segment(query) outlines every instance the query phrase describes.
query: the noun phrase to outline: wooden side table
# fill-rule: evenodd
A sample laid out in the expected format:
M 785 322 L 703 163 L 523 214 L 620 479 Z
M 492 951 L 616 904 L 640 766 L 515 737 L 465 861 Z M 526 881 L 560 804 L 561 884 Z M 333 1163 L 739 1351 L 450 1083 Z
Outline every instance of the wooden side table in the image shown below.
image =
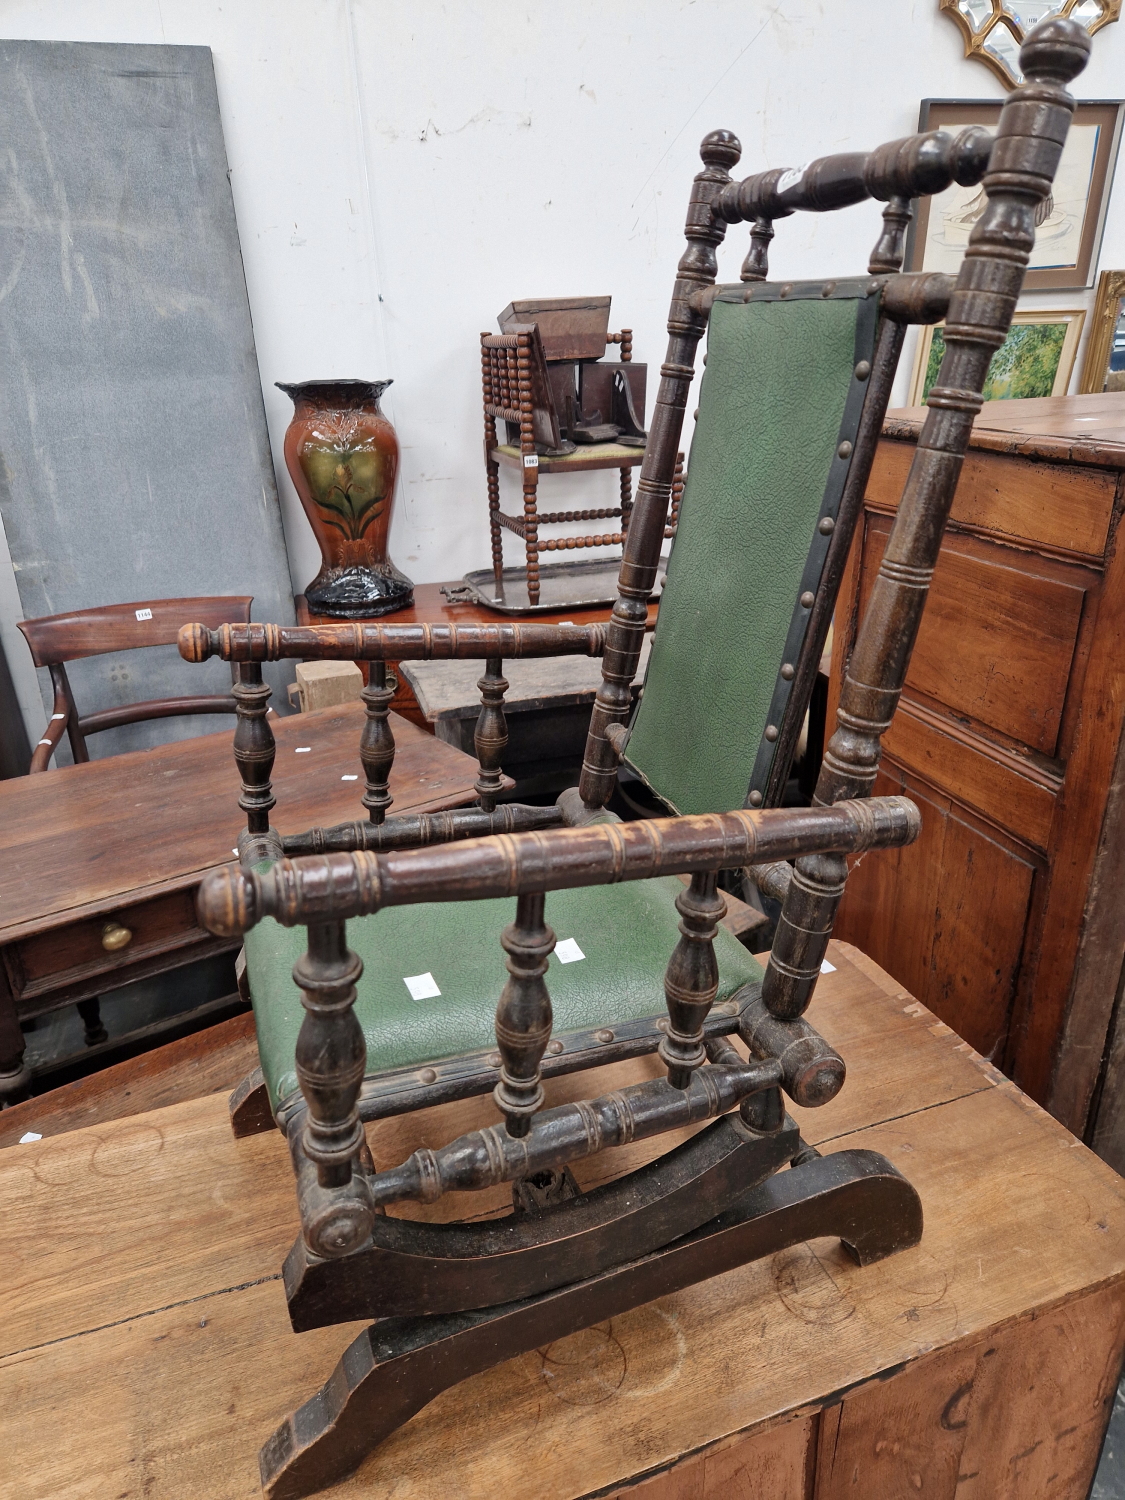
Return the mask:
M 394 1494 L 396 1500 L 491 1500 L 511 1492 L 546 1500 L 635 1496 L 645 1500 L 1085 1500 L 1097 1460 L 1125 1343 L 1125 1183 L 865 957 L 836 943 L 809 1018 L 848 1057 L 848 1084 L 830 1106 L 801 1116 L 802 1134 L 826 1151 L 854 1145 L 884 1152 L 920 1190 L 927 1224 L 919 1247 L 860 1270 L 832 1239 L 796 1246 L 496 1367 L 444 1392 L 326 1495 L 345 1500 Z M 257 1446 L 328 1374 L 361 1323 L 293 1335 L 279 1275 L 298 1223 L 285 1140 L 275 1132 L 234 1141 L 221 1095 L 0 1150 L 0 1255 L 6 1268 L 4 1317 L 0 1322 L 0 1399 L 9 1463 L 0 1492 L 25 1500 L 156 1494 L 163 1500 L 251 1500 L 258 1495 Z M 381 1164 L 492 1118 L 487 1101 L 473 1100 L 368 1127 L 373 1156 Z M 634 1080 L 653 1062 L 639 1059 L 612 1069 L 615 1078 L 553 1079 L 551 1101 Z M 638 1164 L 652 1141 L 591 1159 L 581 1181 Z

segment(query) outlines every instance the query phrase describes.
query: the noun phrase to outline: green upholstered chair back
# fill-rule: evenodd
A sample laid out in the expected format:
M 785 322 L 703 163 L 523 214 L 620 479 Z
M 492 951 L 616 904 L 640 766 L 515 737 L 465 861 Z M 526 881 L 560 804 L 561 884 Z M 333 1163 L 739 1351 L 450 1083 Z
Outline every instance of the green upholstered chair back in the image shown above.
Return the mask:
M 785 714 L 804 714 L 808 703 L 792 701 L 793 677 L 847 477 L 870 373 L 878 316 L 878 283 L 868 280 L 757 285 L 721 292 L 712 306 L 703 381 L 684 494 L 643 691 L 631 724 L 623 761 L 677 814 L 728 811 L 763 800 Z

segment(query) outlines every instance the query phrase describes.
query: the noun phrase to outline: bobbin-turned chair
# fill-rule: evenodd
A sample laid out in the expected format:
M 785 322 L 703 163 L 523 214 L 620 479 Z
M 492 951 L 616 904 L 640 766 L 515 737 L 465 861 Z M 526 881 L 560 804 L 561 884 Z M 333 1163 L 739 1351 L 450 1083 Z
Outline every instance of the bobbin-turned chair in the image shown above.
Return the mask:
M 200 888 L 200 917 L 213 932 L 243 935 L 271 1104 L 290 1141 L 303 1228 L 284 1269 L 294 1328 L 372 1317 L 326 1386 L 276 1430 L 261 1452 L 262 1481 L 271 1497 L 299 1496 L 344 1476 L 382 1438 L 453 1381 L 507 1357 L 801 1239 L 835 1233 L 862 1264 L 919 1241 L 918 1195 L 884 1158 L 859 1150 L 820 1155 L 804 1145 L 781 1100 L 823 1105 L 843 1086 L 844 1060 L 802 1018 L 819 973 L 852 852 L 910 842 L 919 816 L 906 798 L 869 799 L 883 735 L 897 705 L 990 357 L 1007 332 L 1034 239 L 1035 208 L 1050 189 L 1074 104 L 1064 85 L 1084 67 L 1090 40 L 1074 22 L 1050 19 L 1023 44 L 1024 83 L 1005 103 L 995 143 L 986 133 L 934 134 L 731 182 L 740 147 L 726 131 L 705 138 L 669 322 L 670 342 L 612 619 L 604 638 L 569 627 L 490 627 L 415 640 L 392 626 L 305 631 L 259 626 L 185 630 L 184 655 L 239 660 L 248 694 L 262 660 L 318 648 L 327 656 L 482 655 L 495 683 L 501 654 L 600 650 L 604 666 L 580 786 L 558 809 L 568 826 L 412 848 L 391 821 L 320 833 L 320 847 L 350 850 L 287 859 L 283 840 L 263 826 L 245 834 L 240 865 L 211 873 Z M 945 318 L 946 353 L 878 577 L 845 676 L 837 722 L 810 809 L 770 807 L 819 646 L 870 466 L 906 325 Z M 777 572 L 789 568 L 790 609 L 771 690 L 712 716 L 682 665 L 713 619 L 730 630 L 728 576 L 757 564 L 740 512 L 809 505 L 803 547 L 775 527 Z M 841 208 L 872 196 L 885 202 L 884 227 L 866 276 L 812 284 L 765 281 L 771 222 L 795 211 Z M 989 198 L 957 277 L 898 274 L 910 199 L 953 182 L 982 183 Z M 500 1121 L 377 1171 L 365 1144 L 363 1121 L 492 1089 Z M 696 345 L 708 330 L 708 359 L 684 502 L 644 695 L 626 722 Z M 717 872 L 740 866 L 784 899 L 765 973 L 723 937 Z M 545 1108 L 544 1078 L 655 1051 L 666 1074 L 596 1098 Z M 613 1182 L 582 1192 L 569 1167 L 604 1149 L 709 1120 L 688 1142 Z M 399 1220 L 388 1207 L 511 1182 L 515 1208 L 507 1219 L 451 1224 Z M 603 813 L 623 760 L 647 778 L 678 816 L 619 824 Z M 717 288 L 715 250 L 730 223 L 751 222 L 751 248 L 739 285 Z M 834 377 L 803 403 L 800 453 L 786 440 L 785 411 L 826 365 Z M 724 576 L 702 575 L 709 506 L 728 541 Z M 422 968 L 442 992 L 411 1010 L 399 995 Z M 501 941 L 509 976 L 490 1021 L 500 976 L 486 946 L 511 913 Z M 551 964 L 556 934 L 578 940 L 584 960 Z M 682 703 L 671 748 L 658 731 L 673 689 Z M 260 781 L 243 795 L 260 826 L 269 788 Z M 752 404 L 735 374 L 756 373 Z M 662 985 L 667 1012 L 657 1020 L 652 999 Z

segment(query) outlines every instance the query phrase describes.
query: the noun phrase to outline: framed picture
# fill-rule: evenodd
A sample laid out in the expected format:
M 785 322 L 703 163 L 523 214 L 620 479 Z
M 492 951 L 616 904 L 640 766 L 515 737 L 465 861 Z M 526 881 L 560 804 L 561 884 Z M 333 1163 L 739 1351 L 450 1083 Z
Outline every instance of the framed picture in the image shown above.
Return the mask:
M 1080 393 L 1125 392 L 1125 271 L 1103 271 L 1099 279 L 1092 326 L 1079 387 Z
M 992 357 L 983 392 L 985 400 L 1032 398 L 1066 394 L 1075 360 L 1085 314 L 1085 309 L 1017 311 L 1005 342 Z M 945 346 L 943 324 L 922 326 L 915 357 L 909 401 L 912 406 L 923 404 L 936 380 Z
M 1050 197 L 1044 202 L 1024 286 L 1028 290 L 1086 287 L 1092 283 L 1120 141 L 1125 100 L 1078 102 Z M 988 201 L 983 187 L 953 185 L 943 193 L 916 200 L 906 255 L 906 269 L 957 273 L 972 229 Z M 955 133 L 970 125 L 997 126 L 1002 101 L 942 100 L 923 100 L 918 124 L 921 133 L 941 128 Z

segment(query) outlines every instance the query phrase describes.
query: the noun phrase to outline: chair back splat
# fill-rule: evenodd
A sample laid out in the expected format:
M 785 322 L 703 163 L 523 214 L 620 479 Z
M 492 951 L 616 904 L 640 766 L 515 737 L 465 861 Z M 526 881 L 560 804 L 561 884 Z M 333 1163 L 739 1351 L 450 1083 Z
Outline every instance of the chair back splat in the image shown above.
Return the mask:
M 740 145 L 726 130 L 704 139 L 669 317 L 669 339 L 609 626 L 510 624 L 465 627 L 194 625 L 181 632 L 182 654 L 239 663 L 237 751 L 247 823 L 239 865 L 209 873 L 199 891 L 200 920 L 219 935 L 243 934 L 269 1110 L 290 1141 L 302 1230 L 284 1267 L 290 1317 L 297 1330 L 360 1318 L 381 1319 L 355 1340 L 326 1386 L 274 1432 L 259 1456 L 270 1500 L 300 1496 L 345 1477 L 367 1451 L 456 1379 L 752 1259 L 818 1235 L 837 1235 L 862 1265 L 920 1241 L 919 1195 L 885 1157 L 849 1148 L 822 1156 L 802 1141 L 782 1095 L 807 1109 L 828 1103 L 845 1083 L 844 1058 L 804 1020 L 853 853 L 910 843 L 921 821 L 908 799 L 871 797 L 882 741 L 898 702 L 990 357 L 1005 337 L 1074 106 L 1064 85 L 1084 67 L 1090 39 L 1076 23 L 1056 16 L 1035 29 L 1020 51 L 1025 82 L 1005 102 L 995 139 L 978 129 L 922 136 L 732 181 Z M 863 498 L 907 325 L 945 319 L 946 355 L 851 662 L 812 807 L 782 808 L 780 802 Z M 260 662 L 287 655 L 372 661 L 363 744 L 366 821 L 282 837 L 270 829 L 272 748 Z M 478 807 L 427 817 L 387 816 L 392 740 L 385 660 L 457 657 L 482 660 Z M 600 655 L 604 664 L 579 785 L 549 809 L 503 805 L 505 656 Z M 866 274 L 812 282 L 767 280 L 775 221 L 871 198 L 886 205 Z M 956 183 L 982 184 L 988 200 L 957 278 L 900 272 L 910 201 Z M 473 1095 L 491 1095 L 496 1114 L 480 1128 L 375 1167 L 363 1122 Z M 635 710 L 631 693 L 661 552 L 698 341 L 707 331 L 708 350 L 688 474 L 643 694 Z M 718 872 L 742 868 L 784 903 L 766 971 L 726 929 Z M 397 1217 L 388 1207 L 512 1184 L 512 1214 L 457 1223 Z M 656 1054 L 663 1068 L 598 1096 L 552 1103 L 547 1084 L 559 1075 Z M 696 1134 L 639 1167 L 595 1186 L 582 1165 L 597 1152 L 696 1125 Z M 644 778 L 675 815 L 621 823 L 604 811 L 623 762 Z M 751 238 L 738 283 L 717 285 L 717 251 L 729 225 L 745 222 Z

